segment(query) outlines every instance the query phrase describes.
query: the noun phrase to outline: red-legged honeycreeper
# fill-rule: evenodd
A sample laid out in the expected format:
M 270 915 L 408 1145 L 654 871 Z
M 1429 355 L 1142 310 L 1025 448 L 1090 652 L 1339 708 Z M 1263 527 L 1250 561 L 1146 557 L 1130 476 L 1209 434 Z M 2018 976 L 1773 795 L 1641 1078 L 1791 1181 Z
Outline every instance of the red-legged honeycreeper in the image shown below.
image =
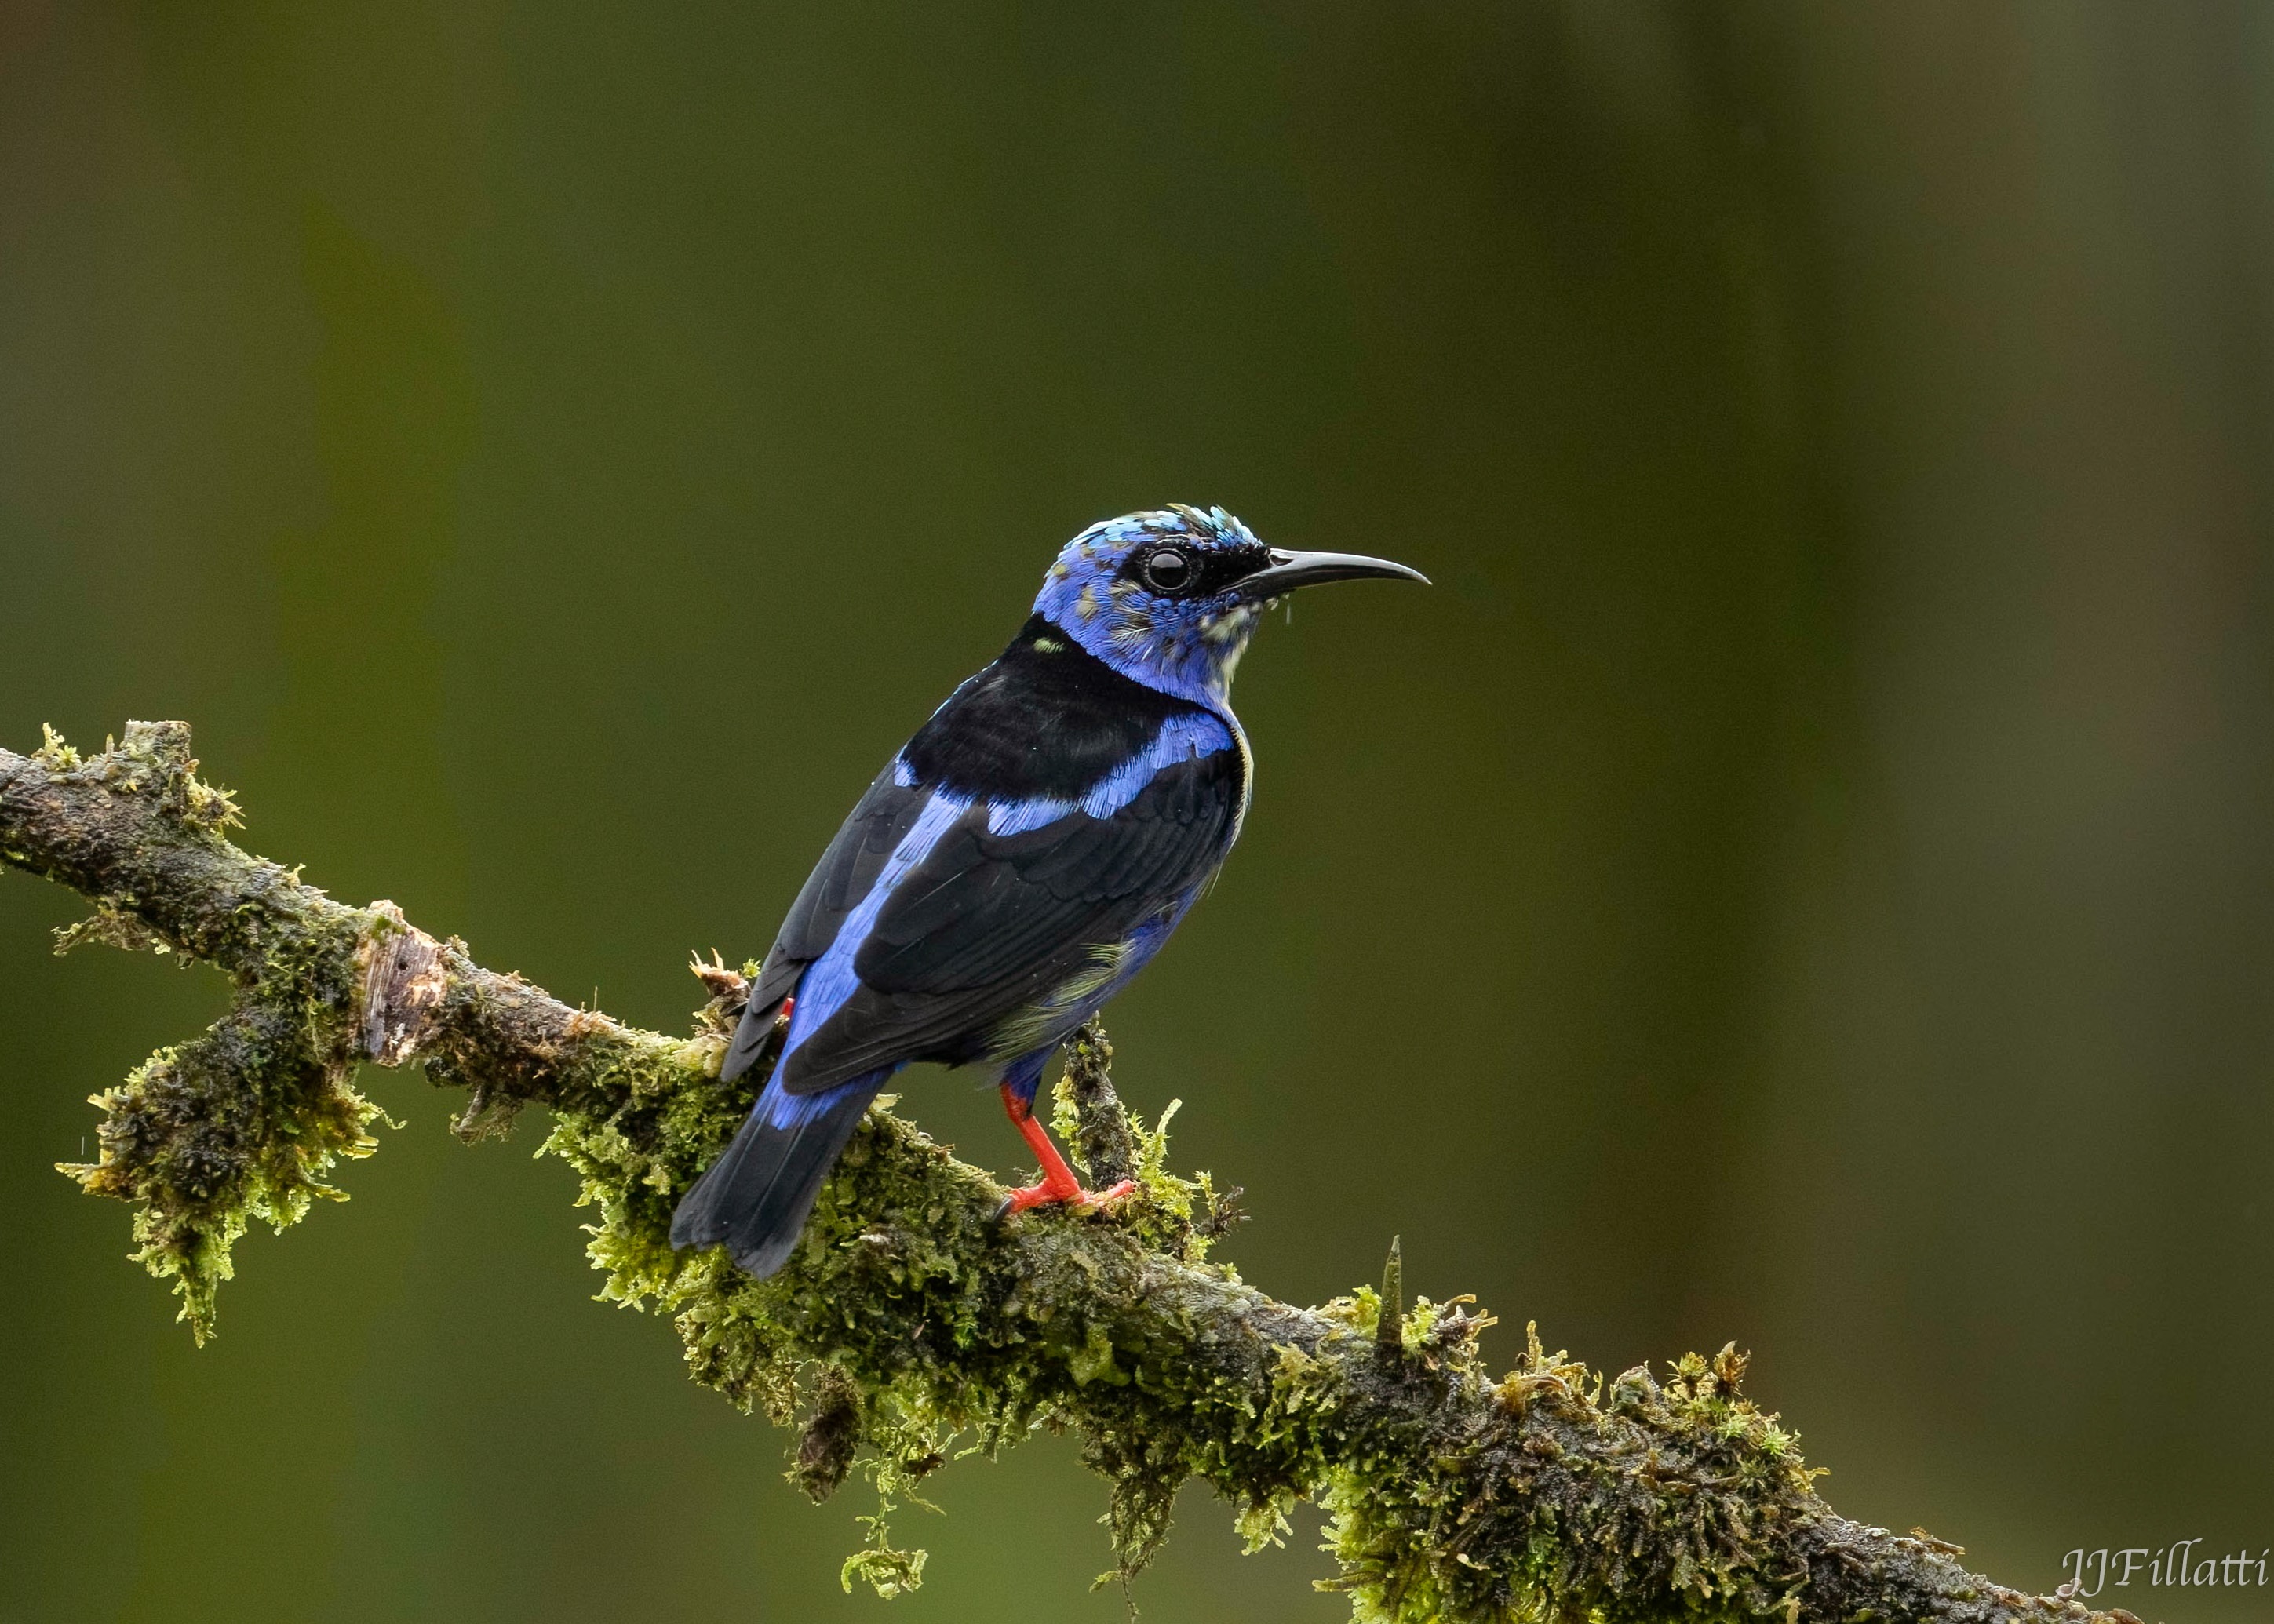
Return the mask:
M 774 1053 L 772 1074 L 734 1139 L 679 1204 L 670 1234 L 674 1247 L 725 1244 L 740 1267 L 762 1278 L 780 1267 L 803 1229 L 820 1185 L 870 1101 L 893 1071 L 915 1061 L 983 1064 L 996 1071 L 1006 1111 L 1042 1164 L 1042 1181 L 1012 1194 L 1005 1208 L 1113 1199 L 1130 1186 L 1086 1192 L 1032 1113 L 1039 1082 L 1056 1049 L 1152 959 L 1223 862 L 1242 824 L 1251 775 L 1248 743 L 1227 701 L 1233 672 L 1266 606 L 1296 588 L 1339 579 L 1426 579 L 1408 567 L 1359 555 L 1270 549 L 1225 511 L 1178 506 L 1099 523 L 1068 543 L 1050 568 L 1028 620 L 998 658 L 961 685 L 883 770 L 840 830 L 794 901 L 754 984 L 720 1075 L 730 1081 Z

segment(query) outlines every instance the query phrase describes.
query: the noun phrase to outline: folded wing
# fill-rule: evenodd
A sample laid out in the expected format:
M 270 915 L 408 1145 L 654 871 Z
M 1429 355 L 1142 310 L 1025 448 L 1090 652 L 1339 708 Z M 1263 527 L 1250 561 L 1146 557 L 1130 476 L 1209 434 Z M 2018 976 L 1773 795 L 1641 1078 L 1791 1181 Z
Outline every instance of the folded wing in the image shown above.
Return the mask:
M 731 1080 L 748 1070 L 769 1041 L 779 1006 L 796 988 L 808 966 L 828 950 L 861 900 L 871 891 L 892 853 L 915 826 L 932 792 L 900 782 L 894 763 L 883 770 L 841 826 L 796 897 L 751 989 L 745 1013 L 722 1066 L 722 1079 Z
M 784 1088 L 809 1094 L 885 1066 L 915 1059 L 958 1063 L 990 1056 L 1002 1029 L 1060 989 L 1090 974 L 1146 921 L 1185 905 L 1221 861 L 1238 824 L 1245 763 L 1226 733 L 1223 748 L 1166 761 L 1123 803 L 1101 816 L 1077 805 L 1031 828 L 1032 809 L 973 800 L 953 808 L 932 803 L 949 791 L 902 787 L 883 776 L 862 807 L 876 803 L 857 838 L 850 822 L 793 910 L 775 953 L 814 954 L 823 929 L 861 933 L 845 944 L 854 977 L 849 992 L 795 1041 L 782 1066 Z M 921 854 L 907 849 L 922 825 L 940 827 Z M 892 887 L 879 905 L 861 906 L 880 877 Z

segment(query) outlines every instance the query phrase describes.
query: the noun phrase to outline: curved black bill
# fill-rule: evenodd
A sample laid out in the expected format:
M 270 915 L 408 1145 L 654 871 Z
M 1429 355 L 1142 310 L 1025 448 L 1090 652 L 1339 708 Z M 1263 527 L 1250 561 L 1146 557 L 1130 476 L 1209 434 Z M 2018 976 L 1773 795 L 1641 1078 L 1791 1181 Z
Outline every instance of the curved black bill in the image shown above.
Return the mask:
M 1327 552 L 1291 552 L 1272 549 L 1270 565 L 1239 582 L 1239 591 L 1253 599 L 1274 598 L 1300 587 L 1342 580 L 1375 578 L 1406 580 L 1428 584 L 1427 577 L 1407 566 L 1362 555 Z

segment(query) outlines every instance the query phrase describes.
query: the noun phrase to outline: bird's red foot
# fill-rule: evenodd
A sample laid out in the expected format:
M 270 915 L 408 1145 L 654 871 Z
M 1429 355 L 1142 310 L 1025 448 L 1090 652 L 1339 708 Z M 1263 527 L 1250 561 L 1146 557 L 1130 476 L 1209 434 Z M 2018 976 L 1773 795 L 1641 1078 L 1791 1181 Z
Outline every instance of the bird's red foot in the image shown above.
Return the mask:
M 998 1220 L 1038 1206 L 1065 1204 L 1088 1210 L 1132 1193 L 1136 1188 L 1135 1181 L 1126 1178 L 1104 1190 L 1094 1192 L 1085 1190 L 1032 1112 L 1031 1102 L 1019 1097 L 1006 1087 L 1002 1091 L 1006 1113 L 1039 1160 L 1043 1176 L 1039 1183 L 1010 1192 L 995 1214 Z
M 1132 1193 L 1137 1186 L 1133 1179 L 1125 1179 L 1102 1191 L 1086 1191 L 1076 1181 L 1070 1189 L 1060 1190 L 1048 1180 L 1008 1192 L 998 1215 L 1005 1216 L 1039 1206 L 1057 1204 L 1073 1205 L 1086 1210 L 1093 1208 Z

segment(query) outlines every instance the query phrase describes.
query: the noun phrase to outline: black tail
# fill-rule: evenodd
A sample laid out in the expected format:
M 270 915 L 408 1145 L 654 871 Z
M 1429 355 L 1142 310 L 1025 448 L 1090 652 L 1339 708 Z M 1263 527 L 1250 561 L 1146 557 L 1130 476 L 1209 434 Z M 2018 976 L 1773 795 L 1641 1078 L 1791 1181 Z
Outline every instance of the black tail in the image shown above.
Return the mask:
M 887 1074 L 880 1072 L 857 1078 L 813 1096 L 787 1096 L 802 1109 L 794 1124 L 776 1127 L 766 1120 L 783 1099 L 771 1083 L 727 1150 L 690 1189 L 674 1213 L 669 1238 L 675 1248 L 725 1243 L 739 1267 L 761 1279 L 779 1270 L 800 1237 L 825 1179 Z

